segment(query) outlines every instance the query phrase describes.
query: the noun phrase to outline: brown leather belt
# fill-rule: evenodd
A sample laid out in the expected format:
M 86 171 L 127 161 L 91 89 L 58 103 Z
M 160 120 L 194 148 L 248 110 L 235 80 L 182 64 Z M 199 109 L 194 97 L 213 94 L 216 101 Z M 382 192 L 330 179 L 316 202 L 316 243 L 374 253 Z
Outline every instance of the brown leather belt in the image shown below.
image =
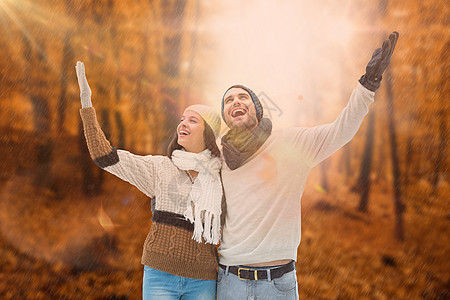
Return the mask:
M 291 271 L 295 270 L 295 261 L 291 261 L 290 263 L 280 266 L 272 268 L 263 269 L 259 269 L 250 267 L 245 267 L 229 266 L 229 272 L 233 274 L 238 276 L 242 280 L 268 280 L 268 272 L 270 272 L 270 279 L 274 279 L 278 278 Z M 221 264 L 218 265 L 223 269 L 226 270 L 226 266 Z

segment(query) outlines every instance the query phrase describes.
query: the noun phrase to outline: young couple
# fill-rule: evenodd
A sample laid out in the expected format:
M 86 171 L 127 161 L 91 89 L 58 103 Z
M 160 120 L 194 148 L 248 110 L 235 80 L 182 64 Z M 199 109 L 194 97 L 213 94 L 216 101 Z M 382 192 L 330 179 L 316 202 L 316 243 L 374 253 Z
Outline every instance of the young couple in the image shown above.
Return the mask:
M 230 130 L 221 139 L 221 150 L 215 142 L 220 130 L 220 115 L 208 106 L 198 104 L 186 107 L 165 156 L 139 156 L 113 147 L 105 137 L 97 121 L 83 64 L 77 61 L 76 68 L 82 104 L 81 115 L 90 156 L 99 167 L 134 185 L 149 197 L 155 198 L 152 226 L 144 243 L 142 262 L 144 266 L 143 285 L 143 299 L 216 299 L 241 299 L 298 299 L 298 293 L 295 262 L 301 235 L 300 201 L 309 171 L 316 165 L 350 141 L 357 131 L 380 84 L 382 74 L 388 66 L 399 34 L 394 32 L 373 55 L 347 105 L 336 120 L 332 123 L 310 128 L 293 128 L 273 130 L 271 121 L 263 116 L 263 107 L 253 91 L 241 85 L 232 86 L 223 95 L 220 114 Z

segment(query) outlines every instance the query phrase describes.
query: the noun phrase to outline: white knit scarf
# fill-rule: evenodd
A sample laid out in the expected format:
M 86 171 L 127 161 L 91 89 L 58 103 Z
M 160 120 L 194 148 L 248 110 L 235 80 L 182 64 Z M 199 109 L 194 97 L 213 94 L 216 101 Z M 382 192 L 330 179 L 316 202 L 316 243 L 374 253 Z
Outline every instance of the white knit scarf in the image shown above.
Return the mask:
M 202 235 L 207 243 L 218 244 L 220 239 L 220 220 L 222 195 L 223 195 L 219 172 L 221 167 L 221 161 L 218 157 L 213 157 L 209 149 L 206 149 L 198 154 L 181 150 L 174 150 L 172 154 L 172 161 L 180 170 L 193 170 L 198 172 L 198 176 L 192 185 L 191 191 L 187 200 L 187 208 L 184 215 L 191 223 L 194 223 L 194 233 L 192 238 L 198 242 L 202 242 Z

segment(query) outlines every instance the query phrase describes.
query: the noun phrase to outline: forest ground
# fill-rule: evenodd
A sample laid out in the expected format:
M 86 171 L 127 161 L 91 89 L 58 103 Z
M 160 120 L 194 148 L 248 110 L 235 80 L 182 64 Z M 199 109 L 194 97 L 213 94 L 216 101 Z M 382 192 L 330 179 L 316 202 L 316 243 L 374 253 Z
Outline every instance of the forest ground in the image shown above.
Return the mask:
M 105 174 L 102 193 L 97 196 L 87 197 L 82 194 L 81 189 L 62 193 L 34 187 L 31 174 L 24 171 L 11 178 L 3 178 L 0 187 L 0 299 L 141 299 L 142 267 L 140 260 L 143 242 L 150 227 L 150 200 L 134 188 L 109 174 Z M 315 169 L 310 175 L 302 201 L 302 240 L 298 251 L 297 272 L 300 290 L 300 299 L 450 299 L 450 234 L 449 184 L 442 181 L 434 197 L 430 184 L 424 180 L 419 181 L 403 192 L 403 200 L 406 205 L 404 217 L 405 237 L 404 243 L 394 238 L 395 218 L 391 184 L 381 181 L 373 182 L 367 214 L 356 211 L 360 195 L 351 191 L 351 185 L 338 173 L 328 173 L 329 182 L 333 182 L 333 187 L 327 192 L 315 187 L 320 180 L 319 168 Z

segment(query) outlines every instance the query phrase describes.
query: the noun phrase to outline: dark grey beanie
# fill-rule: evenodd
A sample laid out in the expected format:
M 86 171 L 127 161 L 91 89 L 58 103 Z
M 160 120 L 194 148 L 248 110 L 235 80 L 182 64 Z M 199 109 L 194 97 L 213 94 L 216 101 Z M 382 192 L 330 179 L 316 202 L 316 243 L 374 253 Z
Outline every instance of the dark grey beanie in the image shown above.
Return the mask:
M 256 109 L 256 116 L 259 123 L 263 116 L 263 108 L 260 102 L 260 101 L 254 92 L 250 89 L 242 85 L 233 85 L 227 89 L 222 98 L 221 108 L 221 112 L 223 120 L 225 121 L 224 114 L 224 97 L 225 95 L 230 89 L 235 88 L 240 88 L 248 92 L 251 97 Z

